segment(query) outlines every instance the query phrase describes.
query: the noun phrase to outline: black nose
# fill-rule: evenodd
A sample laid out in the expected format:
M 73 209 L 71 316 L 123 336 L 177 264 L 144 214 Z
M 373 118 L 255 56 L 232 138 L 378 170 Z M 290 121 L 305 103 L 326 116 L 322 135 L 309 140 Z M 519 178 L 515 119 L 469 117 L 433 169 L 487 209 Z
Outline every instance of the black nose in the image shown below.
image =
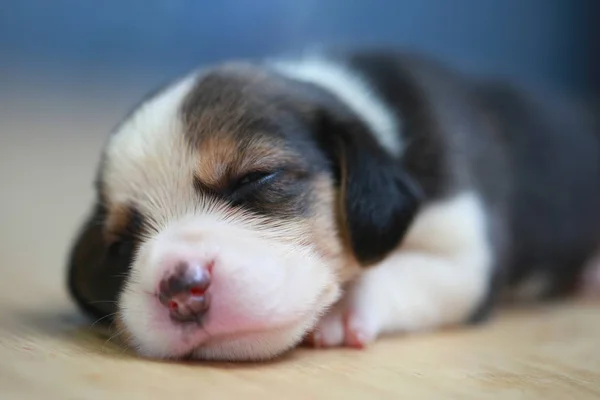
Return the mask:
M 210 271 L 210 266 L 204 266 L 200 264 L 181 263 L 160 282 L 158 296 L 161 303 L 169 309 L 170 315 L 173 320 L 181 322 L 189 322 L 193 321 L 200 322 L 202 316 L 208 311 L 210 304 L 210 294 L 207 292 L 211 282 Z

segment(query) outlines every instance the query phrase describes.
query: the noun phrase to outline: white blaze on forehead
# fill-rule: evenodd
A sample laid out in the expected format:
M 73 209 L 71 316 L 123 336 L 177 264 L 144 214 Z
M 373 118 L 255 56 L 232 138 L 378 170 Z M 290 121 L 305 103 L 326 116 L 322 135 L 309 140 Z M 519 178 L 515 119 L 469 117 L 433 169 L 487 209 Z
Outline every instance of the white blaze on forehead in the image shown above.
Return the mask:
M 181 113 L 183 103 L 196 81 L 196 76 L 192 75 L 175 84 L 144 104 L 122 125 L 108 144 L 103 175 L 103 184 L 108 204 L 133 204 L 144 217 L 144 225 L 154 229 L 141 241 L 131 266 L 131 272 L 118 301 L 119 317 L 134 347 L 143 355 L 157 357 L 180 357 L 196 349 L 195 357 L 229 359 L 254 359 L 269 358 L 296 344 L 324 310 L 339 297 L 339 288 L 334 270 L 311 246 L 303 243 L 308 227 L 304 224 L 259 217 L 232 209 L 227 203 L 216 200 L 203 201 L 194 188 L 194 173 L 202 156 L 190 145 Z M 180 262 L 209 263 L 212 259 L 214 266 L 211 277 L 211 305 L 200 330 L 172 322 L 167 311 L 152 294 L 157 291 L 161 280 Z
M 144 211 L 149 212 L 154 219 L 168 218 L 168 215 L 158 215 L 162 212 L 177 212 L 172 208 L 188 204 L 193 194 L 193 173 L 197 155 L 193 151 L 186 136 L 180 110 L 183 102 L 197 80 L 197 74 L 194 73 L 177 82 L 142 105 L 120 127 L 107 144 L 105 168 L 103 172 L 103 181 L 105 193 L 110 204 L 133 203 Z
M 323 56 L 312 54 L 297 59 L 273 60 L 272 65 L 277 71 L 289 78 L 314 84 L 328 91 L 349 107 L 371 130 L 381 146 L 393 155 L 399 156 L 402 150 L 402 145 L 400 137 L 400 122 L 394 114 L 384 102 L 379 99 L 368 82 L 350 68 L 330 60 Z

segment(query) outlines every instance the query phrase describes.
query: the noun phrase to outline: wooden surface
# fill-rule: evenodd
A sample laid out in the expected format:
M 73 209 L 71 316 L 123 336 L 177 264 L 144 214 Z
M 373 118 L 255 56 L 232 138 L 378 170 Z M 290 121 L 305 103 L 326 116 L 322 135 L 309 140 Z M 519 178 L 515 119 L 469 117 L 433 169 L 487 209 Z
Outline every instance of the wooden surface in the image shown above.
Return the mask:
M 87 96 L 15 98 L 0 105 L 0 399 L 231 399 L 235 398 L 288 399 L 445 398 L 468 399 L 589 399 L 600 398 L 600 304 L 565 303 L 524 310 L 507 311 L 488 325 L 474 329 L 410 337 L 386 338 L 366 350 L 298 350 L 276 362 L 244 365 L 164 363 L 139 359 L 117 347 L 80 316 L 64 293 L 64 260 L 69 243 L 91 200 L 91 183 L 101 144 L 131 97 L 122 96 L 115 101 L 102 101 L 104 95 L 85 92 Z

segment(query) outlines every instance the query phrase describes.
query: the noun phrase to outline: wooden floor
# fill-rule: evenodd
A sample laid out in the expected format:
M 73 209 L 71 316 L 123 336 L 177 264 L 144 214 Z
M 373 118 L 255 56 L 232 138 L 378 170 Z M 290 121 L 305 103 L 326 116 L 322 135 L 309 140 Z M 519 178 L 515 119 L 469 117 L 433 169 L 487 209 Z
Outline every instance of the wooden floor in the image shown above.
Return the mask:
M 91 200 L 91 183 L 100 148 L 108 132 L 130 99 L 124 95 L 105 102 L 103 95 L 86 92 L 88 96 L 15 98 L 0 105 L 0 399 L 231 399 L 235 398 L 344 399 L 420 399 L 448 398 L 465 399 L 600 399 L 600 304 L 566 303 L 525 310 L 506 311 L 490 324 L 474 329 L 410 337 L 386 338 L 366 350 L 298 350 L 276 362 L 244 365 L 163 363 L 139 359 L 112 344 L 104 334 L 91 328 L 70 302 L 64 291 L 64 262 L 69 243 Z

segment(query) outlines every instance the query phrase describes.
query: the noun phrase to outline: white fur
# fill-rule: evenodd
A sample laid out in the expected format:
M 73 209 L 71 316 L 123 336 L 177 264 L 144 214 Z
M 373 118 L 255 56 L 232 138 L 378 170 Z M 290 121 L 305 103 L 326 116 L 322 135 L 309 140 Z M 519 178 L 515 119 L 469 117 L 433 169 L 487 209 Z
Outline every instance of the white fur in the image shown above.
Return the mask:
M 120 318 L 133 346 L 142 354 L 150 357 L 171 358 L 191 354 L 200 358 L 243 360 L 270 358 L 297 344 L 303 334 L 315 324 L 325 308 L 334 303 L 339 295 L 339 287 L 333 271 L 311 246 L 298 243 L 304 234 L 294 230 L 296 225 L 252 217 L 240 211 L 236 212 L 219 201 L 200 197 L 194 188 L 193 178 L 199 155 L 186 139 L 179 111 L 183 100 L 197 77 L 192 74 L 145 104 L 114 134 L 107 147 L 103 184 L 109 205 L 133 205 L 141 212 L 149 229 L 136 255 L 126 287 L 119 300 Z M 180 261 L 207 264 L 214 260 L 210 289 L 211 305 L 201 327 L 174 323 L 169 319 L 168 310 L 159 303 L 156 295 L 160 281 Z
M 478 196 L 474 193 L 466 192 L 454 198 L 428 206 L 416 219 L 401 249 L 376 266 L 364 273 L 339 306 L 321 321 L 319 328 L 321 345 L 334 346 L 347 343 L 349 333 L 364 343 L 374 340 L 379 334 L 429 330 L 452 324 L 459 324 L 468 318 L 482 300 L 486 292 L 492 266 L 491 248 L 486 238 L 486 221 L 485 212 Z
M 290 78 L 311 83 L 321 87 L 325 89 L 337 97 L 351 109 L 373 132 L 380 145 L 394 156 L 399 156 L 402 150 L 400 123 L 398 119 L 390 109 L 372 93 L 372 89 L 366 81 L 360 77 L 358 73 L 338 63 L 329 60 L 323 56 L 312 54 L 298 59 L 280 60 L 273 61 L 272 65 L 278 72 Z
M 168 205 L 189 204 L 194 189 L 188 185 L 191 179 L 195 162 L 193 153 L 183 133 L 182 121 L 179 116 L 179 109 L 184 98 L 190 91 L 198 77 L 194 73 L 177 82 L 154 98 L 139 107 L 119 128 L 110 139 L 105 153 L 106 161 L 103 173 L 103 179 L 108 200 L 112 203 L 134 202 L 148 209 L 142 211 L 154 217 L 162 213 L 178 212 L 166 208 L 158 201 L 165 201 Z M 163 215 L 164 220 L 169 221 L 169 215 Z
M 133 266 L 132 276 L 120 300 L 120 308 L 124 324 L 133 336 L 135 348 L 144 355 L 161 358 L 179 357 L 191 353 L 202 359 L 241 360 L 268 359 L 296 345 L 302 338 L 305 332 L 313 326 L 326 307 L 335 301 L 339 294 L 332 271 L 323 267 L 323 262 L 307 247 L 284 243 L 271 237 L 260 235 L 261 228 L 244 226 L 243 218 L 229 220 L 215 213 L 190 216 L 177 221 L 145 244 Z M 202 264 L 215 260 L 210 288 L 211 306 L 203 321 L 202 328 L 177 324 L 170 321 L 167 310 L 161 306 L 154 295 L 158 281 L 181 260 Z
M 217 201 L 199 197 L 193 186 L 193 178 L 199 155 L 186 140 L 179 111 L 183 100 L 197 79 L 197 74 L 192 74 L 146 103 L 123 124 L 108 144 L 103 178 L 108 205 L 136 205 L 150 228 L 138 252 L 119 304 L 120 316 L 133 344 L 142 355 L 165 358 L 189 355 L 206 359 L 245 360 L 270 358 L 294 346 L 339 296 L 338 280 L 325 260 L 319 257 L 311 246 L 301 243 L 303 232 L 295 232 L 293 223 L 286 228 L 276 221 L 262 220 L 232 210 Z M 491 253 L 486 237 L 486 219 L 480 200 L 473 192 L 428 206 L 417 218 L 402 247 L 379 265 L 366 271 L 347 295 L 343 307 L 336 307 L 321 324 L 325 336 L 334 330 L 342 337 L 348 324 L 363 341 L 372 340 L 381 333 L 424 330 L 462 321 L 471 313 L 485 294 L 491 266 Z M 307 60 L 299 64 L 277 64 L 292 76 L 318 83 L 339 96 L 363 117 L 387 149 L 396 155 L 400 150 L 397 121 L 369 92 L 358 77 L 338 66 L 320 61 Z M 210 308 L 202 328 L 173 323 L 155 295 L 159 283 L 169 269 L 180 260 L 207 263 L 214 261 Z M 327 337 L 327 344 L 339 344 L 340 339 Z M 340 315 L 351 312 L 347 324 Z

